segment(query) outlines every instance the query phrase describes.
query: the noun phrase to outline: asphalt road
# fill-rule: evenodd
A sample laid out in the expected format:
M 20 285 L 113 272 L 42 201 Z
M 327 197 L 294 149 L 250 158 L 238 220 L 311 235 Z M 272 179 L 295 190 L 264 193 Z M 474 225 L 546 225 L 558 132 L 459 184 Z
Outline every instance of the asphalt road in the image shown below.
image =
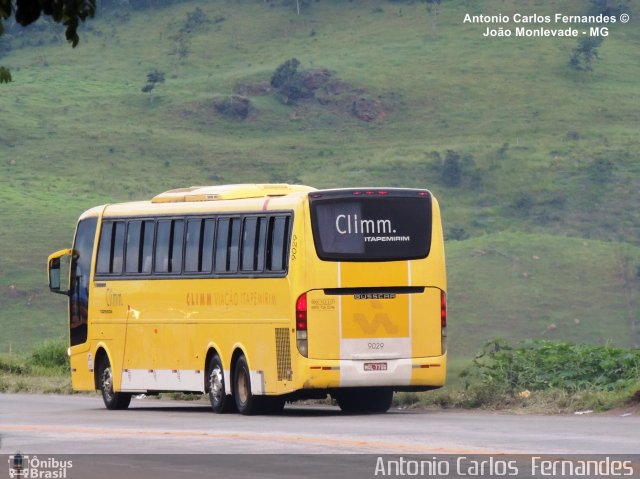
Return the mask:
M 360 454 L 494 454 L 513 453 L 536 454 L 637 454 L 640 450 L 640 417 L 613 415 L 554 416 L 502 414 L 482 412 L 414 411 L 392 409 L 389 413 L 380 415 L 345 415 L 336 407 L 288 406 L 282 415 L 245 417 L 237 414 L 219 415 L 211 413 L 205 402 L 163 401 L 152 399 L 134 399 L 128 411 L 107 411 L 98 396 L 18 395 L 0 394 L 0 454 L 12 454 L 19 450 L 31 454 L 186 454 L 190 453 L 317 454 L 355 453 Z

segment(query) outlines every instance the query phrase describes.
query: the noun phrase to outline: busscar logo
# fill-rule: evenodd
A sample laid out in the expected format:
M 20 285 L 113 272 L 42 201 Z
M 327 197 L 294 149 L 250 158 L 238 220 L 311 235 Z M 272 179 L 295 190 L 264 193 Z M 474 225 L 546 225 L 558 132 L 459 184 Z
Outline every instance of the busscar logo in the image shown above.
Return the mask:
M 8 460 L 9 464 L 9 476 L 11 479 L 28 477 L 29 467 L 29 456 L 25 456 L 18 452 L 14 455 L 10 455 Z

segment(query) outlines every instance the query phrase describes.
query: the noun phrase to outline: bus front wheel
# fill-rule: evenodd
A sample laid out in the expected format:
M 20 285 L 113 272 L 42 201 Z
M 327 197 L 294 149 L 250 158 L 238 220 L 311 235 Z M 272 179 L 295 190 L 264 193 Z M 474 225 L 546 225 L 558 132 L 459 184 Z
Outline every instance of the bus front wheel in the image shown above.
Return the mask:
M 208 386 L 209 397 L 212 409 L 216 413 L 225 413 L 232 412 L 235 405 L 232 397 L 226 393 L 226 389 L 224 379 L 224 372 L 221 360 L 218 354 L 215 354 L 210 360 L 207 369 Z
M 113 387 L 113 374 L 111 366 L 108 359 L 106 358 L 100 363 L 99 376 L 99 384 L 102 394 L 103 401 L 107 409 L 112 410 L 123 410 L 128 408 L 131 400 L 131 394 L 114 392 Z

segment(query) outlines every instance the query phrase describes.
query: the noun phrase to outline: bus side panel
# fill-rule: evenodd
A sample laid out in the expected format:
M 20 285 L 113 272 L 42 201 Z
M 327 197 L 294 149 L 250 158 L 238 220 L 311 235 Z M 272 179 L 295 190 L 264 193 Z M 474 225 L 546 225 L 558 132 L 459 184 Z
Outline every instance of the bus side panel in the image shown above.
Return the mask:
M 87 343 L 73 347 L 70 357 L 71 381 L 72 389 L 75 391 L 91 391 L 95 390 L 93 371 L 93 365 L 89 358 L 89 347 L 88 343 Z
M 126 391 L 155 390 L 200 391 L 204 390 L 207 349 L 210 343 L 217 344 L 226 374 L 230 380 L 231 359 L 236 347 L 245 352 L 255 383 L 255 393 L 276 393 L 289 387 L 291 364 L 291 348 L 288 283 L 286 278 L 258 279 L 209 279 L 203 278 L 140 282 L 140 288 L 132 281 L 127 281 L 128 319 L 124 360 L 122 389 Z M 277 354 L 278 343 L 287 345 Z
M 340 316 L 341 296 L 327 296 L 323 290 L 312 290 L 307 293 L 307 297 L 308 313 L 307 318 L 308 338 L 308 357 L 314 359 L 340 359 L 341 330 L 340 325 Z
M 114 390 L 118 391 L 120 387 L 120 376 L 122 368 L 126 332 L 127 308 L 123 298 L 126 290 L 126 283 L 119 281 L 94 281 L 93 286 L 93 293 L 91 309 L 90 332 L 92 359 L 92 369 L 99 367 L 96 360 L 100 344 L 108 345 L 108 354 L 113 373 L 114 385 Z M 93 390 L 93 369 L 91 375 L 91 382 Z
M 430 287 L 425 289 L 424 293 L 411 295 L 412 325 L 412 345 L 413 357 L 425 357 L 438 356 L 442 354 L 441 349 L 440 288 Z
M 122 376 L 122 389 L 130 391 L 158 390 L 195 391 L 202 390 L 204 383 L 202 365 L 196 364 L 193 344 L 194 324 L 187 307 L 185 287 L 191 283 L 189 280 L 176 280 L 168 279 L 161 281 L 126 281 L 127 324 Z
M 446 267 L 444 241 L 439 205 L 435 197 L 432 200 L 432 236 L 430 253 L 428 257 L 423 260 L 418 260 L 412 261 L 411 272 L 411 284 L 437 287 L 447 292 Z
M 287 278 L 261 278 L 252 280 L 224 279 L 212 280 L 208 282 L 207 293 L 199 296 L 189 308 L 189 315 L 195 322 L 193 352 L 202 368 L 207 367 L 204 363 L 208 345 L 213 342 L 218 345 L 229 390 L 232 386 L 231 373 L 232 366 L 231 361 L 235 351 L 241 351 L 246 356 L 252 377 L 252 389 L 255 394 L 275 394 L 290 391 L 292 342 L 290 297 Z M 175 335 L 181 334 L 180 330 L 176 328 Z

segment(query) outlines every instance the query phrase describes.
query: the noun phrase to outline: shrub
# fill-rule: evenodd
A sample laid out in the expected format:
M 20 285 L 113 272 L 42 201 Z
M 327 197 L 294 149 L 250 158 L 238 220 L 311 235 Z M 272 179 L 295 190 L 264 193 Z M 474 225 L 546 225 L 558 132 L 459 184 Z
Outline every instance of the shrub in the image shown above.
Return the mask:
M 13 355 L 8 356 L 4 356 L 0 357 L 0 372 L 19 375 L 24 374 L 28 374 L 30 371 L 30 367 L 25 362 L 23 358 Z
M 305 76 L 296 70 L 301 63 L 294 57 L 278 66 L 272 75 L 270 82 L 271 86 L 275 88 L 280 95 L 284 104 L 295 103 L 298 99 L 310 98 L 314 96 L 314 91 L 305 81 Z
M 618 16 L 623 13 L 629 13 L 629 7 L 621 3 L 610 3 L 610 0 L 590 0 L 591 5 L 592 4 L 590 13 L 596 15 L 601 14 L 611 16 Z
M 452 187 L 459 186 L 462 180 L 462 168 L 460 162 L 460 155 L 453 150 L 447 150 L 447 152 L 443 163 L 442 174 L 442 180 L 445 185 Z
M 295 57 L 291 59 L 286 61 L 277 67 L 272 75 L 270 83 L 274 88 L 280 88 L 287 83 L 291 81 L 297 74 L 297 69 L 300 63 Z
M 603 37 L 582 37 L 578 39 L 578 43 L 572 52 L 572 54 L 568 63 L 571 68 L 580 71 L 592 71 L 592 62 L 599 57 L 598 50 L 603 41 Z
M 570 391 L 590 390 L 595 391 L 617 391 L 632 387 L 640 382 L 640 351 L 604 346 L 580 345 L 562 341 L 538 340 L 526 340 L 513 347 L 507 341 L 498 338 L 487 342 L 471 367 L 464 372 L 468 384 L 487 386 L 513 394 L 523 390 L 535 390 L 560 389 Z
M 511 203 L 511 207 L 518 215 L 523 216 L 528 216 L 532 209 L 535 204 L 534 198 L 529 193 L 525 192 L 520 192 L 516 194 Z
M 151 91 L 159 83 L 163 83 L 165 80 L 165 76 L 164 72 L 155 69 L 147 74 L 147 84 L 140 90 L 146 93 Z
M 459 187 L 463 185 L 468 189 L 475 190 L 479 188 L 483 182 L 483 171 L 476 166 L 474 159 L 471 155 L 463 155 L 454 150 L 447 150 L 443 161 L 439 162 L 439 171 L 441 180 L 444 185 L 450 187 Z M 440 159 L 439 154 L 433 158 Z
M 218 113 L 228 118 L 238 120 L 244 120 L 249 116 L 251 109 L 251 103 L 249 99 L 237 95 L 233 95 L 220 101 L 215 102 L 214 105 Z
M 503 159 L 507 158 L 508 154 L 509 146 L 510 146 L 508 142 L 505 142 L 497 151 L 497 158 L 502 159 Z
M 466 230 L 464 228 L 458 227 L 453 227 L 448 230 L 446 237 L 448 240 L 452 240 L 459 241 L 468 239 L 470 237 Z
M 147 74 L 147 82 L 150 83 L 161 83 L 165 81 L 165 76 L 164 72 L 154 69 L 154 70 Z
M 206 31 L 209 24 L 211 24 L 211 21 L 206 14 L 200 7 L 196 7 L 196 9 L 192 11 L 188 12 L 184 23 L 181 30 L 186 33 L 191 32 Z
M 69 369 L 69 362 L 67 352 L 67 345 L 65 340 L 48 340 L 35 347 L 35 348 L 31 354 L 29 362 L 34 366 L 53 369 L 60 368 L 65 369 Z
M 593 161 L 587 168 L 587 172 L 591 181 L 598 184 L 603 184 L 608 182 L 611 178 L 613 174 L 614 164 L 612 161 L 607 158 L 598 158 Z

